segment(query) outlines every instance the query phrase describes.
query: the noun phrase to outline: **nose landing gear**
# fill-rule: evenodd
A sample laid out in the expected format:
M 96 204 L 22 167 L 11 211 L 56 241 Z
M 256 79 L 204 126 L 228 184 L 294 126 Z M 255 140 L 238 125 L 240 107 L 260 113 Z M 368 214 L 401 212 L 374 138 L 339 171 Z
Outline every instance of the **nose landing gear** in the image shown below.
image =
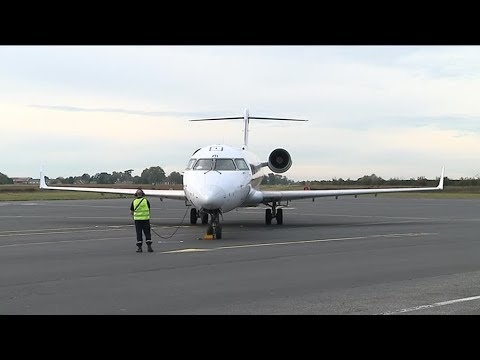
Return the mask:
M 222 239 L 222 226 L 219 218 L 221 214 L 221 210 L 212 210 L 207 212 L 203 210 L 197 211 L 195 207 L 190 210 L 190 223 L 193 225 L 197 223 L 198 218 L 200 218 L 203 225 L 208 224 L 206 236 L 205 234 L 204 239 Z M 209 221 L 209 214 L 210 216 L 210 224 Z
M 208 222 L 208 213 L 201 211 L 197 211 L 196 208 L 192 208 L 190 211 L 190 222 L 193 226 L 194 225 L 197 223 L 197 219 L 200 218 L 203 225 L 206 225 Z
M 204 238 L 205 239 L 221 239 L 222 237 L 222 226 L 219 219 L 220 211 L 214 211 L 210 213 L 210 217 L 211 217 L 210 223 L 207 228 L 207 233 Z

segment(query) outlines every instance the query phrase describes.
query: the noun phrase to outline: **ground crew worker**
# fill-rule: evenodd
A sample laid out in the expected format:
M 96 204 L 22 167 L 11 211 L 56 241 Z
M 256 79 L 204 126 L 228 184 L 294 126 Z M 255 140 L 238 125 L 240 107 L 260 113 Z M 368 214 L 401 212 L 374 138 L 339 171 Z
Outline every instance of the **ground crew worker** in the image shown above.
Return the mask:
M 142 245 L 143 243 L 142 230 L 145 235 L 148 252 L 153 252 L 152 245 L 150 225 L 150 203 L 145 197 L 144 190 L 138 189 L 135 194 L 136 198 L 132 202 L 130 209 L 132 216 L 133 214 L 134 219 L 137 238 L 137 248 L 136 252 L 142 252 Z

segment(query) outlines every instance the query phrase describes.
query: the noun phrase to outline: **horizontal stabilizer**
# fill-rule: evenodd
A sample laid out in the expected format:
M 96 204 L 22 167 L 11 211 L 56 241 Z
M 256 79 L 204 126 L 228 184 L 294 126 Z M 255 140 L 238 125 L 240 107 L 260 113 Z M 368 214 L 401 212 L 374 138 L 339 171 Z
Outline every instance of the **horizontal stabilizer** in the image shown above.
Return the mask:
M 187 121 L 203 121 L 220 120 L 226 120 L 241 119 L 245 119 L 242 117 L 224 117 L 220 118 L 214 118 L 196 119 L 192 119 Z
M 281 118 L 265 117 L 255 117 L 249 116 L 248 119 L 270 120 L 292 121 L 307 121 L 309 120 L 301 119 Z M 187 121 L 204 121 L 223 120 L 224 120 L 245 119 L 243 118 L 245 117 L 224 117 L 220 118 L 213 118 L 197 119 L 193 119 Z
M 301 119 L 297 119 L 285 118 L 281 118 L 263 117 L 249 117 L 249 119 L 254 119 L 269 120 L 273 120 L 290 121 L 307 121 L 309 120 Z

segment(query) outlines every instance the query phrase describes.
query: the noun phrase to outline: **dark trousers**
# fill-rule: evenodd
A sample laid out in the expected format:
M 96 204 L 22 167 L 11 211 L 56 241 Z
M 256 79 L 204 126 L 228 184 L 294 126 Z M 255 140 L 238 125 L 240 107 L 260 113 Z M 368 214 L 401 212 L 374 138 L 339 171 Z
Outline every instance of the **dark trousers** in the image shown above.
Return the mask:
M 145 235 L 147 245 L 152 243 L 151 236 L 150 225 L 150 221 L 148 220 L 135 220 L 134 219 L 137 238 L 137 245 L 140 246 L 143 244 L 142 230 Z

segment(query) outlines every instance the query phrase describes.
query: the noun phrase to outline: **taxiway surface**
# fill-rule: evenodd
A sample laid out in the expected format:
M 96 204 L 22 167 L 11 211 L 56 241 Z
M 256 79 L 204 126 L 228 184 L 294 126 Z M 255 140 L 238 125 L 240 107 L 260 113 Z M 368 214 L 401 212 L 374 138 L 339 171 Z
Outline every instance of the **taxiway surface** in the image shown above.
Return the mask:
M 101 200 L 0 202 L 0 314 L 301 314 L 480 314 L 480 200 L 414 199 L 365 196 L 357 198 L 350 197 L 295 201 L 284 212 L 284 225 L 265 225 L 263 208 L 246 208 L 224 214 L 222 239 L 203 240 L 206 226 L 190 225 L 184 202 L 151 198 L 153 227 L 158 234 L 167 237 L 175 231 L 186 213 L 183 224 L 171 239 L 160 238 L 153 234 L 154 253 L 135 253 L 135 231 L 129 211 L 131 198 Z

